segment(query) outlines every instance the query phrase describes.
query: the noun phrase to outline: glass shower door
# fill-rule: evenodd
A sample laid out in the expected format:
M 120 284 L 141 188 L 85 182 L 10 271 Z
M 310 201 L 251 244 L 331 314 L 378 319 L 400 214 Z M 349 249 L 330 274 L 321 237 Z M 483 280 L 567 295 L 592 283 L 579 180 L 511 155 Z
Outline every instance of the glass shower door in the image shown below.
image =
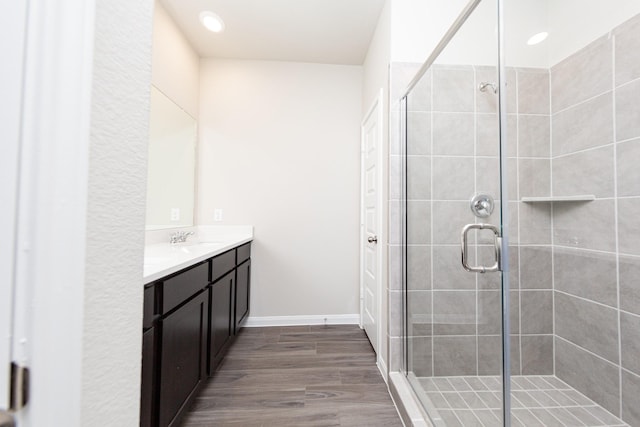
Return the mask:
M 504 194 L 508 191 L 501 186 L 501 163 L 497 24 L 498 11 L 497 0 L 472 1 L 458 22 L 459 28 L 418 72 L 402 102 L 405 122 L 405 195 L 404 263 L 406 372 L 409 381 L 436 426 L 503 425 L 504 382 L 503 377 L 503 347 L 503 306 L 508 300 L 502 289 L 508 289 L 508 281 L 501 271 L 506 268 L 504 237 Z

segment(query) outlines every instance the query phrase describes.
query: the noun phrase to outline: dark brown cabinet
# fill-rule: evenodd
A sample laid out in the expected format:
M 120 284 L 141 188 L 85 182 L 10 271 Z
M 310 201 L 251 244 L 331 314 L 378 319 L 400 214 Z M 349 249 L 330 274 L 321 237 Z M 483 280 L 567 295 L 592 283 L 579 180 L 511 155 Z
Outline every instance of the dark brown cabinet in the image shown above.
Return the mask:
M 238 332 L 243 321 L 247 318 L 249 313 L 250 285 L 250 277 L 251 261 L 247 260 L 237 267 L 236 272 L 235 304 L 234 315 L 234 333 Z
M 179 425 L 181 409 L 186 409 L 201 382 L 206 378 L 207 342 L 207 322 L 209 309 L 207 293 L 202 291 L 197 296 L 175 311 L 162 319 L 162 333 L 160 357 L 161 363 L 159 389 L 159 425 L 164 426 Z
M 229 345 L 234 332 L 232 319 L 233 295 L 235 287 L 235 272 L 231 271 L 210 286 L 211 305 L 210 318 L 210 353 L 209 371 L 210 375 L 214 373 L 216 368 L 222 359 L 227 346 Z
M 250 268 L 250 242 L 145 286 L 144 303 L 141 402 L 140 425 L 144 427 L 169 426 L 178 426 L 206 378 L 214 373 L 249 312 Z

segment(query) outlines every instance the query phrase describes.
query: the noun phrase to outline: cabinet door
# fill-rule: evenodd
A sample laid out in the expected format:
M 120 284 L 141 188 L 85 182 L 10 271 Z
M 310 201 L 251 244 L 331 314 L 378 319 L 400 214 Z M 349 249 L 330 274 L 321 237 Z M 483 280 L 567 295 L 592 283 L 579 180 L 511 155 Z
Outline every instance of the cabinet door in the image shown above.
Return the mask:
M 249 311 L 250 287 L 250 279 L 251 261 L 248 260 L 237 267 L 236 293 L 235 294 L 235 319 L 234 332 L 236 335 L 239 331 L 241 323 L 245 320 L 248 315 Z
M 155 386 L 154 382 L 155 376 L 155 332 L 155 328 L 152 328 L 143 333 L 142 356 L 141 394 L 140 427 L 151 427 L 156 424 L 153 419 L 154 403 L 154 394 Z
M 206 356 L 208 305 L 207 293 L 203 292 L 162 320 L 162 327 L 159 411 L 159 426 L 179 425 L 183 411 L 187 408 L 199 385 L 206 375 Z
M 211 285 L 210 342 L 210 361 L 209 374 L 212 374 L 222 358 L 226 347 L 230 343 L 230 339 L 233 335 L 233 309 L 232 298 L 234 290 L 235 280 L 235 271 L 232 271 Z

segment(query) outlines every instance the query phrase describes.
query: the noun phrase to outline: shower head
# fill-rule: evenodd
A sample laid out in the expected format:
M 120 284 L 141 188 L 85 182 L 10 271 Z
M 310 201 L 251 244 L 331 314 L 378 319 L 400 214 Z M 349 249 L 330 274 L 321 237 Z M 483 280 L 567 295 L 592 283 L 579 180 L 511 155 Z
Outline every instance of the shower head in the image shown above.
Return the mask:
M 493 83 L 485 82 L 481 82 L 478 87 L 481 92 L 486 92 L 488 86 L 489 87 L 493 90 L 494 95 L 498 90 L 497 87 Z

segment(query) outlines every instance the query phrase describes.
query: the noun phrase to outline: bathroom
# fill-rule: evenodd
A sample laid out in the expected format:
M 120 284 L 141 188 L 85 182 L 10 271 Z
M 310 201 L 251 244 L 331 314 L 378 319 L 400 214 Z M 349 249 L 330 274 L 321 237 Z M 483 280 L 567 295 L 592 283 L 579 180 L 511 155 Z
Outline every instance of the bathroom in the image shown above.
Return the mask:
M 552 83 L 540 76 L 542 67 L 552 75 L 556 64 L 639 13 L 638 6 L 629 1 L 611 2 L 590 1 L 596 12 L 583 10 L 571 1 L 561 2 L 567 8 L 557 16 L 579 16 L 572 21 L 596 32 L 583 40 L 572 40 L 576 47 L 561 56 L 541 58 L 520 52 L 507 41 L 507 89 L 496 93 L 490 85 L 482 93 L 475 83 L 490 83 L 500 90 L 500 81 L 482 54 L 489 52 L 497 64 L 496 15 L 474 19 L 483 7 L 492 8 L 486 0 L 469 19 L 472 44 L 462 55 L 453 46 L 442 63 L 472 67 L 464 70 L 470 79 L 460 84 L 469 88 L 468 96 L 485 103 L 486 111 L 465 111 L 474 125 L 486 118 L 487 153 L 403 152 L 400 138 L 401 97 L 427 57 L 468 2 L 384 1 L 369 52 L 373 54 L 354 68 L 329 66 L 335 79 L 326 84 L 341 87 L 330 92 L 348 98 L 348 115 L 332 119 L 344 121 L 343 133 L 356 149 L 347 150 L 334 134 L 318 134 L 321 120 L 299 123 L 309 134 L 294 138 L 313 138 L 316 146 L 311 152 L 323 167 L 298 160 L 311 157 L 293 143 L 276 147 L 284 155 L 273 157 L 267 147 L 255 147 L 255 158 L 239 161 L 246 149 L 225 146 L 226 154 L 239 160 L 237 164 L 216 158 L 206 147 L 198 155 L 209 156 L 214 168 L 198 172 L 211 188 L 198 185 L 197 216 L 199 224 L 214 224 L 215 210 L 222 209 L 222 224 L 254 224 L 256 233 L 256 257 L 262 252 L 265 271 L 254 273 L 256 295 L 252 315 L 267 317 L 283 314 L 308 317 L 311 322 L 327 316 L 355 323 L 359 314 L 359 128 L 380 87 L 388 92 L 388 134 L 383 137 L 383 146 L 388 147 L 388 280 L 382 297 L 380 357 L 386 370 L 418 381 L 443 376 L 501 375 L 500 327 L 500 272 L 472 275 L 459 266 L 459 229 L 472 222 L 467 201 L 476 189 L 491 192 L 495 201 L 494 225 L 509 224 L 512 375 L 555 375 L 630 425 L 639 423 L 631 400 L 638 371 L 634 335 L 637 316 L 637 292 L 627 284 L 637 281 L 633 192 L 638 180 L 628 162 L 636 157 L 633 139 L 638 133 L 624 134 L 623 120 L 638 123 L 638 112 L 617 113 L 613 122 L 583 121 L 599 130 L 608 125 L 616 139 L 585 147 L 574 137 L 575 146 L 554 153 L 558 146 L 527 155 L 521 153 L 520 132 L 532 137 L 545 128 L 550 142 L 558 131 L 569 137 L 579 132 L 575 129 L 554 129 L 557 108 L 542 111 L 519 110 L 521 98 L 510 101 L 510 76 L 532 77 L 534 95 L 546 87 L 553 97 Z M 36 171 L 19 182 L 33 198 L 19 198 L 20 211 L 33 213 L 21 221 L 3 211 L 7 233 L 30 237 L 27 230 L 48 230 L 35 236 L 38 250 L 7 258 L 16 268 L 16 282 L 32 283 L 27 290 L 37 296 L 33 318 L 26 316 L 15 323 L 28 336 L 34 348 L 20 355 L 21 346 L 13 349 L 34 368 L 34 380 L 46 373 L 42 386 L 32 389 L 31 414 L 34 424 L 46 417 L 67 425 L 133 425 L 137 415 L 140 331 L 129 326 L 140 324 L 142 296 L 137 286 L 143 262 L 148 83 L 151 82 L 152 4 L 74 2 L 75 7 L 59 8 L 34 3 L 28 12 L 31 20 L 41 23 L 35 36 L 24 40 L 36 52 L 56 52 L 57 55 L 31 55 L 24 62 L 31 72 L 26 77 L 24 115 L 40 130 L 25 134 L 23 170 Z M 436 246 L 452 252 L 439 266 L 457 269 L 446 272 L 449 292 L 464 295 L 474 318 L 470 320 L 456 312 L 433 312 L 409 302 L 409 310 L 418 309 L 417 318 L 434 316 L 427 322 L 440 329 L 450 327 L 458 332 L 408 334 L 406 367 L 403 355 L 403 255 L 428 257 L 408 267 L 404 285 L 409 295 L 426 301 L 447 296 L 431 281 L 412 282 L 416 276 L 437 278 Z M 461 178 L 449 198 L 437 198 L 414 184 L 412 171 L 419 171 L 420 179 L 431 178 L 430 167 L 415 167 L 443 156 L 470 159 L 476 173 L 485 170 L 488 174 Z M 466 206 L 459 211 L 460 224 L 450 220 L 449 230 L 434 224 L 419 231 L 430 240 L 402 243 L 402 226 L 411 232 L 416 217 L 429 217 L 425 209 L 402 224 L 404 201 L 413 206 L 437 203 Z M 440 371 L 435 363 L 438 339 L 473 341 L 473 371 Z M 282 189 L 277 200 L 254 190 L 256 198 L 241 205 L 240 197 L 225 193 L 215 184 L 233 177 L 239 181 L 235 188 L 249 192 L 256 177 L 235 172 L 239 168 L 260 167 L 258 181 L 277 183 Z M 506 156 L 505 179 L 511 217 L 500 222 L 498 98 L 504 94 L 506 149 L 517 150 Z M 288 279 L 299 284 L 275 289 L 279 293 L 295 291 L 303 302 L 298 312 L 277 299 L 268 300 L 275 293 L 266 291 L 283 267 L 266 267 L 283 261 L 279 258 L 294 253 L 297 256 L 286 261 L 297 268 Z M 580 156 L 591 151 L 611 152 L 611 163 L 591 165 L 599 173 L 561 182 L 562 173 L 572 174 L 561 161 L 579 164 Z M 588 329 L 607 336 L 576 335 L 574 320 L 557 311 L 558 304 L 571 306 L 576 313 L 594 312 L 579 321 L 605 317 L 615 328 L 600 329 L 601 322 Z M 592 383 L 571 379 L 583 376 L 562 361 L 562 352 L 574 352 L 591 372 L 615 371 L 617 383 L 608 376 L 590 376 Z M 583 282 L 575 277 L 598 277 L 617 292 L 615 302 L 595 288 L 592 294 L 576 288 Z M 568 107 L 608 91 L 597 84 L 613 80 L 597 71 L 588 82 L 599 90 L 576 101 L 566 98 L 558 114 L 574 112 Z M 420 134 L 430 122 L 411 121 L 410 116 L 432 117 L 428 108 L 407 112 L 407 147 L 416 126 Z M 338 250 L 301 253 L 305 241 L 319 241 L 318 247 L 331 248 L 336 235 L 353 243 Z M 338 273 L 323 275 L 319 264 L 330 257 L 355 260 Z M 5 14 L 4 40 L 17 40 L 14 31 L 25 15 Z M 245 92 L 225 93 L 224 104 L 206 106 L 199 114 L 246 101 Z M 521 5 L 528 22 L 552 15 L 548 10 L 526 8 L 526 2 L 505 2 L 505 7 Z M 262 206 L 279 206 L 264 215 L 264 220 L 279 225 L 268 232 L 250 214 Z M 595 201 L 523 201 L 522 198 L 593 195 Z M 629 74 L 621 88 L 635 89 L 638 57 L 629 56 Z M 430 411 L 418 397 L 413 411 L 407 401 L 407 412 L 414 421 Z M 253 72 L 251 69 L 220 60 L 229 75 Z M 5 157 L 7 176 L 17 175 L 16 151 Z M 266 126 L 273 121 L 261 115 L 262 104 L 246 113 Z M 589 176 L 615 175 L 615 186 L 598 181 L 591 188 Z M 67 397 L 62 404 L 51 398 L 63 383 Z M 337 295 L 320 311 L 313 304 L 327 295 Z M 306 179 L 293 186 L 286 169 Z M 401 184 L 404 178 L 414 193 L 402 196 Z M 18 304 L 30 295 L 18 289 L 14 297 Z M 23 95 L 17 90 L 21 85 L 7 85 L 18 101 Z M 553 268 L 565 262 L 574 270 L 569 273 Z M 615 280 L 605 278 L 601 269 L 615 271 Z M 401 395 L 419 394 L 410 383 Z M 321 273 L 309 286 L 308 271 Z M 592 393 L 594 382 L 610 388 Z M 456 195 L 465 182 L 480 181 Z M 580 234 L 584 230 L 602 230 L 597 236 Z M 390 380 L 392 391 L 401 389 L 395 377 Z M 265 91 L 264 99 L 274 99 L 279 93 Z M 3 253 L 14 254 L 12 246 L 3 246 Z M 436 232 L 451 233 L 438 242 Z M 60 255 L 59 242 L 65 242 L 65 256 Z M 458 218 L 458 211 L 448 211 L 447 218 Z M 225 89 L 206 79 L 217 92 Z M 578 212 L 589 212 L 582 224 Z M 580 33 L 566 26 L 568 35 Z M 409 104 L 418 91 L 408 93 Z M 577 257 L 576 253 L 589 253 L 592 257 Z M 341 306 L 329 311 L 336 299 Z M 474 138 L 470 145 L 474 151 L 478 142 Z M 534 327 L 527 315 L 540 323 Z M 303 114 L 290 120 L 306 120 Z M 260 310 L 269 305 L 278 310 Z M 616 96 L 614 105 L 625 100 Z

